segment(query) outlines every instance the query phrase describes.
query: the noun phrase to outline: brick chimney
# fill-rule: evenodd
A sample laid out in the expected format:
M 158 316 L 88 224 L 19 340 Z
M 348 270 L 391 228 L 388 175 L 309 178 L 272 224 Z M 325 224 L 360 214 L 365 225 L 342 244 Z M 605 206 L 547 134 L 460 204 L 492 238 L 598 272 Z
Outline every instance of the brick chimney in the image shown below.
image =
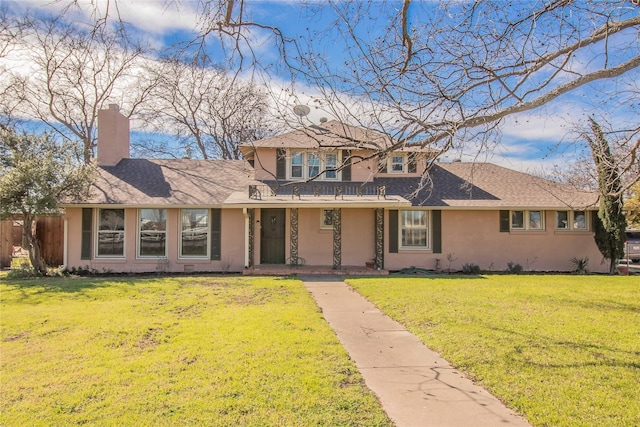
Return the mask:
M 99 166 L 115 166 L 122 158 L 129 158 L 130 154 L 130 130 L 129 119 L 120 113 L 118 104 L 109 104 L 109 109 L 98 110 L 98 132 L 97 155 L 97 162 Z

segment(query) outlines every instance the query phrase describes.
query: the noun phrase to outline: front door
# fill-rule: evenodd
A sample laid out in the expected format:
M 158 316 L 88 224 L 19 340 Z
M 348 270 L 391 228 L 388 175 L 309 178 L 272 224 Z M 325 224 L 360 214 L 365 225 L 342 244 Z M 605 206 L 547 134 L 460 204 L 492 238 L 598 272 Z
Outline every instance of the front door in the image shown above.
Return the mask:
M 285 209 L 261 209 L 261 239 L 260 264 L 285 264 Z

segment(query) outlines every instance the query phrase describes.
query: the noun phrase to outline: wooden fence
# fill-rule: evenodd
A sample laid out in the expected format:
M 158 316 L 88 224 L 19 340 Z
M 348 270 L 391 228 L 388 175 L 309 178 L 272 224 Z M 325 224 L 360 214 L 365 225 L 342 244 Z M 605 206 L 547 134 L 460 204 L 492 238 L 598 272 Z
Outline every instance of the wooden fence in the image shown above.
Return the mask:
M 42 257 L 47 265 L 52 267 L 56 267 L 63 264 L 64 260 L 63 249 L 64 251 L 64 220 L 62 217 L 50 216 L 42 216 L 37 219 L 36 224 L 36 235 L 41 251 Z M 19 247 L 22 243 L 22 229 L 21 225 L 14 225 L 14 220 L 6 220 L 0 222 L 0 267 L 9 267 L 13 256 L 14 246 Z

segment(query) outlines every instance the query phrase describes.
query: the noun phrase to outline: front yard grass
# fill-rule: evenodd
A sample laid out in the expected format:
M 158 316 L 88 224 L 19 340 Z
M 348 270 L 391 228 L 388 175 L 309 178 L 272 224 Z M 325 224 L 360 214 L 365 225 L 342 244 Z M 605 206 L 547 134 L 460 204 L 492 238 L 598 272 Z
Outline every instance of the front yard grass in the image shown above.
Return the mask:
M 393 318 L 404 325 L 430 347 L 525 417 L 535 426 L 640 426 L 640 278 L 600 276 L 479 276 L 469 277 L 348 279 L 348 283 Z
M 0 279 L 1 328 L 0 339 L 0 426 L 85 424 L 94 425 L 199 425 L 224 426 L 392 425 L 375 398 L 365 386 L 362 378 L 300 281 L 286 279 L 268 278 L 169 277 L 116 279 L 94 278 L 51 278 L 28 281 Z

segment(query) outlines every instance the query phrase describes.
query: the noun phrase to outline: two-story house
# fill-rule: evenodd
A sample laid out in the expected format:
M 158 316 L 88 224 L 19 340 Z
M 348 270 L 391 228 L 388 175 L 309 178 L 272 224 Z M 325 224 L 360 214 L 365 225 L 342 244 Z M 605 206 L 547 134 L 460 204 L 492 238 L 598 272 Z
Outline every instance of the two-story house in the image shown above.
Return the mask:
M 299 271 L 361 273 L 367 264 L 375 272 L 386 272 L 413 266 L 429 269 L 458 269 L 468 262 L 489 270 L 505 270 L 509 261 L 535 271 L 571 271 L 571 258 L 590 257 L 592 270 L 603 269 L 592 231 L 598 195 L 487 163 L 435 162 L 430 150 L 417 146 L 394 147 L 396 142 L 381 133 L 330 121 L 241 146 L 245 160 L 129 159 L 129 121 L 114 107 L 99 112 L 98 162 L 99 172 L 90 197 L 81 203 L 65 204 L 65 263 L 68 268 L 88 268 L 100 271 L 129 272 L 167 271 L 172 272 L 282 272 L 293 266 Z

